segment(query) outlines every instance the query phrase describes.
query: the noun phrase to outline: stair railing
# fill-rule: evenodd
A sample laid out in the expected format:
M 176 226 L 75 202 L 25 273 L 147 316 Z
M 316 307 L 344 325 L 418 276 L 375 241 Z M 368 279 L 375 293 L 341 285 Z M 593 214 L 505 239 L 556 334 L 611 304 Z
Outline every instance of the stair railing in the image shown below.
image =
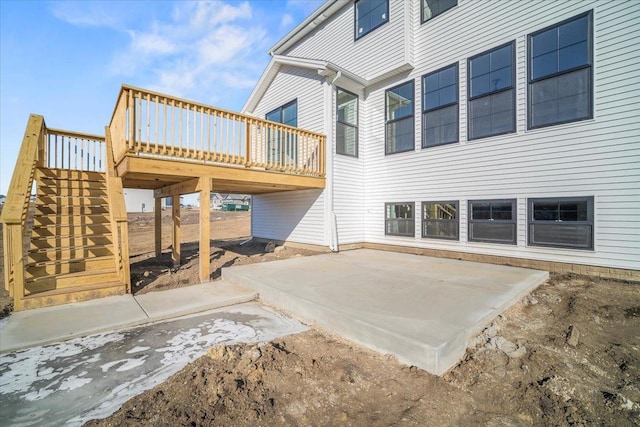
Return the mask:
M 23 140 L 0 219 L 3 224 L 4 248 L 4 272 L 5 288 L 14 299 L 14 310 L 21 310 L 25 294 L 24 279 L 25 245 L 29 212 L 29 208 L 36 167 L 43 166 L 46 155 L 45 135 L 47 131 L 43 116 L 31 114 L 28 121 Z
M 46 131 L 45 149 L 46 155 L 43 161 L 45 166 L 52 169 L 60 169 L 101 172 L 105 172 L 105 138 L 102 136 L 49 128 Z
M 182 160 L 206 163 L 218 163 L 301 175 L 323 177 L 325 173 L 325 153 L 326 137 L 321 134 L 202 104 L 134 87 L 123 85 L 109 126 L 111 133 L 116 164 L 126 155 L 178 158 Z
M 107 126 L 105 130 L 106 154 L 106 178 L 110 217 L 113 232 L 114 254 L 119 278 L 121 282 L 126 284 L 127 293 L 131 293 L 131 284 L 129 258 L 128 230 L 127 213 L 125 203 L 123 187 L 121 178 L 117 177 L 115 170 L 114 153 L 109 127 Z

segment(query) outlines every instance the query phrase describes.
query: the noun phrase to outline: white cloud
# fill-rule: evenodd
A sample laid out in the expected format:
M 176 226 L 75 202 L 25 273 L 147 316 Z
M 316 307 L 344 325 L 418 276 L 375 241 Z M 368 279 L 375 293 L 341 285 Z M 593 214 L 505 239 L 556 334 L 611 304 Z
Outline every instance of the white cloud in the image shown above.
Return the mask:
M 291 29 L 294 20 L 292 15 L 287 13 L 282 16 L 280 24 L 280 29 L 285 31 Z

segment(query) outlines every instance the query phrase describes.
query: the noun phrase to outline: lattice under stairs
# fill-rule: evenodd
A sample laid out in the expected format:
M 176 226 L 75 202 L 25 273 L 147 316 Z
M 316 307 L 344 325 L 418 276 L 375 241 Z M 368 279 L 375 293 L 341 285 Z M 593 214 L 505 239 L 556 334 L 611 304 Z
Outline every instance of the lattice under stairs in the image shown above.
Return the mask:
M 114 252 L 114 242 L 110 217 L 105 174 L 100 172 L 37 168 L 35 176 L 37 191 L 34 207 L 32 232 L 25 262 L 25 308 L 32 308 L 90 299 L 100 296 L 123 294 L 127 289 L 119 279 Z

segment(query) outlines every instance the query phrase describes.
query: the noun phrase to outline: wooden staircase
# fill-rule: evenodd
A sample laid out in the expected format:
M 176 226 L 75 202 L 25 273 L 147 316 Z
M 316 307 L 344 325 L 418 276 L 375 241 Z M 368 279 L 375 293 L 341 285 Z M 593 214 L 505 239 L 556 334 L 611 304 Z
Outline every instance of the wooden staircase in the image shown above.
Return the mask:
M 105 173 L 44 168 L 36 168 L 35 176 L 37 191 L 30 244 L 25 262 L 25 288 L 24 309 L 33 308 L 124 293 L 126 289 L 124 284 L 120 281 L 116 263 Z

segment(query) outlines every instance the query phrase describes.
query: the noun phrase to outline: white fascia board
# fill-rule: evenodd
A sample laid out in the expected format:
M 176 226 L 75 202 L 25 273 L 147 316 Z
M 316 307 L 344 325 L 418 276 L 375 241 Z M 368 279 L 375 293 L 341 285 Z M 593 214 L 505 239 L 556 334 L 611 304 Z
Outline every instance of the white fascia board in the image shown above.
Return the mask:
M 332 16 L 349 3 L 352 1 L 350 0 L 328 0 L 323 4 L 307 18 L 286 35 L 275 45 L 268 51 L 272 55 L 276 55 L 284 53 L 288 49 L 324 22 L 328 18 Z

